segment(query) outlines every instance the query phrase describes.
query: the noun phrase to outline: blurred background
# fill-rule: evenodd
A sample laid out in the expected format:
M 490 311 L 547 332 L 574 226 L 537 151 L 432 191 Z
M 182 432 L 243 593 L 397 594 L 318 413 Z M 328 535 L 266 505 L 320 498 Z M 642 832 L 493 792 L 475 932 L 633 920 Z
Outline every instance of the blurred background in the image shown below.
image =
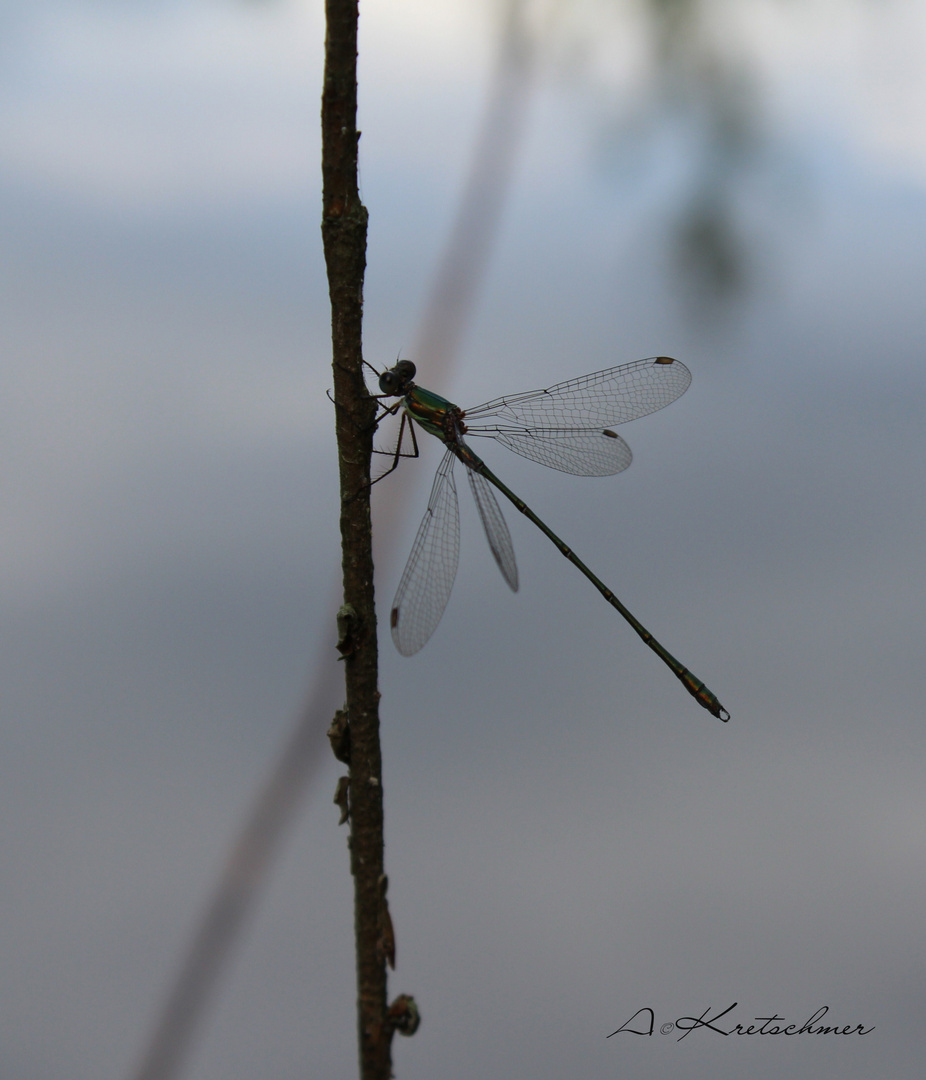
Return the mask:
M 926 219 L 926 8 L 912 0 L 458 0 L 371 0 L 362 4 L 360 47 L 361 186 L 370 215 L 364 351 L 379 368 L 408 355 L 423 384 L 465 406 L 658 353 L 678 357 L 694 372 L 691 390 L 670 408 L 621 429 L 636 454 L 629 472 L 603 481 L 555 474 L 489 445 L 485 459 L 725 703 L 729 726 L 710 717 L 529 522 L 506 510 L 522 574 L 519 595 L 503 588 L 464 490 L 461 567 L 444 621 L 424 651 L 404 660 L 382 634 L 382 722 L 389 892 L 399 951 L 391 991 L 415 994 L 424 1018 L 418 1035 L 393 1046 L 398 1077 L 840 1078 L 913 1077 L 922 1058 L 926 964 L 922 927 L 926 830 L 922 672 Z M 0 5 L 0 590 L 0 806 L 0 1072 L 6 1080 L 92 1080 L 133 1076 L 227 854 L 333 647 L 339 559 L 327 289 L 320 240 L 319 107 L 325 22 L 317 0 L 36 0 Z M 231 956 L 182 1071 L 196 1080 L 356 1075 L 351 878 L 332 793 L 341 770 L 323 740 L 329 713 L 317 717 L 319 756 L 307 797 Z M 432 445 L 377 488 L 378 593 L 384 618 L 426 501 L 440 448 Z M 734 1004 L 730 1025 L 776 1014 L 797 1025 L 826 1004 L 832 1024 L 876 1026 L 866 1037 L 661 1037 L 660 1024 Z M 608 1035 L 644 1006 L 655 1010 L 656 1035 Z

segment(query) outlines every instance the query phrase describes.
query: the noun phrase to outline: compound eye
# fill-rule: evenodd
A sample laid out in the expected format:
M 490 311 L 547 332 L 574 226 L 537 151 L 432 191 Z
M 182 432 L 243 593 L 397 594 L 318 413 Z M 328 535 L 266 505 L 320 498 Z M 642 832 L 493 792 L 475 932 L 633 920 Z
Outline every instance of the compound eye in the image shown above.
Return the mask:
M 393 369 L 382 373 L 379 379 L 379 386 L 381 391 L 388 396 L 394 396 L 398 394 L 399 378 Z
M 379 381 L 380 388 L 385 396 L 400 396 L 406 393 L 416 373 L 416 366 L 409 360 L 399 360 L 393 368 L 381 374 Z

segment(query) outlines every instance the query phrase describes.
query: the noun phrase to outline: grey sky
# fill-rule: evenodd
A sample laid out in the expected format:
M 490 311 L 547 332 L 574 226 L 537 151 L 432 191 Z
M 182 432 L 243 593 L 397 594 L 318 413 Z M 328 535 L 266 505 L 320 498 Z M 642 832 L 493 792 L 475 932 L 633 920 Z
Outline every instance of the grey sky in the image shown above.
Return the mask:
M 384 638 L 381 670 L 388 872 L 400 963 L 390 989 L 416 995 L 425 1019 L 417 1036 L 394 1047 L 397 1076 L 678 1077 L 909 1078 L 922 1058 L 924 836 L 923 587 L 926 198 L 919 133 L 895 83 L 920 93 L 912 63 L 880 80 L 885 50 L 923 32 L 911 5 L 909 21 L 868 22 L 852 5 L 831 55 L 814 19 L 764 35 L 770 168 L 746 195 L 757 270 L 752 291 L 726 320 L 691 321 L 667 273 L 666 214 L 683 172 L 659 149 L 627 175 L 594 168 L 602 115 L 574 84 L 544 83 L 482 302 L 450 385 L 435 385 L 419 356 L 419 381 L 465 405 L 660 352 L 685 360 L 695 381 L 677 404 L 622 429 L 636 456 L 628 473 L 606 481 L 565 478 L 490 446 L 486 459 L 720 698 L 733 716 L 726 727 L 703 711 L 530 523 L 507 511 L 522 578 L 517 597 L 501 584 L 464 489 L 461 570 L 442 625 L 420 655 L 403 660 Z M 47 3 L 5 19 L 0 98 L 1 305 L 0 587 L 5 613 L 0 708 L 2 1076 L 7 1080 L 96 1080 L 128 1074 L 240 818 L 281 743 L 333 625 L 329 589 L 339 561 L 326 295 L 317 222 L 320 5 Z M 362 47 L 363 195 L 371 211 L 366 350 L 382 366 L 410 346 L 473 131 L 488 54 L 483 22 L 385 3 L 371 6 Z M 225 981 L 187 1075 L 198 1080 L 355 1075 L 352 911 L 345 834 L 330 803 L 339 768 L 330 761 Z M 777 1013 L 798 1024 L 825 1004 L 834 1023 L 877 1025 L 865 1038 L 661 1037 L 658 1024 L 736 1003 L 734 1023 Z M 379 509 L 408 484 L 405 537 L 380 563 L 379 597 L 386 612 L 439 460 L 436 446 L 378 489 Z M 655 1008 L 657 1035 L 605 1037 L 643 1005 Z

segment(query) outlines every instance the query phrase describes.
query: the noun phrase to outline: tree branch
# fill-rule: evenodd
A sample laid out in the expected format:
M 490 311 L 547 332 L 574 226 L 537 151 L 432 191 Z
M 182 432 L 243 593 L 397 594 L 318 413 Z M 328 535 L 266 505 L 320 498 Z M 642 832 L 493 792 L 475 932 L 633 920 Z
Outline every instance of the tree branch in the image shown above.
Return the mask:
M 354 879 L 360 1073 L 362 1080 L 390 1080 L 392 1026 L 387 1019 L 385 954 L 380 944 L 383 906 L 383 812 L 378 710 L 376 625 L 374 603 L 369 480 L 376 403 L 366 389 L 362 369 L 362 303 L 366 245 L 367 212 L 360 201 L 357 184 L 356 71 L 358 0 L 326 0 L 327 33 L 322 111 L 323 237 L 332 313 L 332 355 L 341 494 L 342 565 L 345 614 L 351 623 L 344 652 L 347 712 L 350 728 L 350 766 L 351 868 Z

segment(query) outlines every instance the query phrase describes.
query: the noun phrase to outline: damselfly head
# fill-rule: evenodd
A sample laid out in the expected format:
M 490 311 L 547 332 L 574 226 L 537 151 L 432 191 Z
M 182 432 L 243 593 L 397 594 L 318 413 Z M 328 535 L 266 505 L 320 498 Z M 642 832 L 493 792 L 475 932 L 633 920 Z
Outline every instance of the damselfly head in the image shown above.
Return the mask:
M 390 396 L 400 396 L 406 392 L 416 373 L 416 366 L 409 360 L 399 360 L 394 368 L 381 373 L 379 380 L 379 385 L 383 394 Z

